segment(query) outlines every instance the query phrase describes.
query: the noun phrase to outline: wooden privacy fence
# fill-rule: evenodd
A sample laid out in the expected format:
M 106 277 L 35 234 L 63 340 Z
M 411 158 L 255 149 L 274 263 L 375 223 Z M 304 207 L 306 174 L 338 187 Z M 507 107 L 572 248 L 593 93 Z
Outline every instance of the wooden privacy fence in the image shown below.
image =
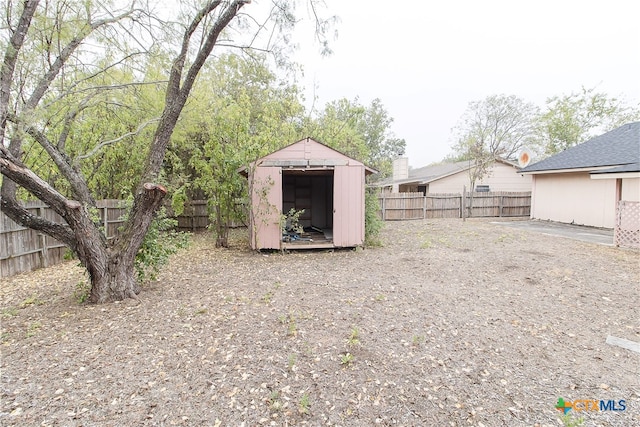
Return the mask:
M 379 197 L 382 220 L 398 220 L 436 218 L 461 218 L 464 212 L 465 217 L 511 217 L 530 216 L 531 198 L 531 192 L 476 192 L 466 195 L 463 202 L 463 195 L 458 193 L 437 193 L 424 195 L 420 192 L 417 193 L 389 193 L 383 194 Z
M 0 277 L 9 277 L 13 275 L 56 264 L 63 260 L 68 251 L 65 245 L 41 232 L 24 227 L 16 223 L 4 214 L 0 214 Z M 96 214 L 99 218 L 101 224 L 106 230 L 107 239 L 114 237 L 122 221 L 122 217 L 125 212 L 124 203 L 118 200 L 102 200 L 97 202 L 97 210 Z M 46 205 L 39 201 L 28 201 L 24 206 L 30 213 L 57 223 L 65 223 L 59 215 Z
M 616 221 L 614 231 L 614 241 L 616 246 L 632 248 L 640 248 L 640 202 L 634 202 L 622 200 L 618 202 L 616 213 Z
M 0 277 L 8 277 L 21 273 L 56 264 L 64 260 L 68 250 L 64 244 L 40 232 L 26 228 L 16 223 L 0 212 Z M 101 224 L 106 230 L 107 239 L 113 238 L 124 221 L 123 216 L 126 212 L 125 203 L 120 200 L 102 200 L 96 202 L 97 206 L 96 214 Z M 207 228 L 210 222 L 207 201 L 200 200 L 190 202 L 185 208 L 184 213 L 177 217 L 179 231 L 195 231 Z M 25 202 L 26 209 L 33 214 L 57 223 L 64 223 L 63 219 L 51 209 L 40 201 Z

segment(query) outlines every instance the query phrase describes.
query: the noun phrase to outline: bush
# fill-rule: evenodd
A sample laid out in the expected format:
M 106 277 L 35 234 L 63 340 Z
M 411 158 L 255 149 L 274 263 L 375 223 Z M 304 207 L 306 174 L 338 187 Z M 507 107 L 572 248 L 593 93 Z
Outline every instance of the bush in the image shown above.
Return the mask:
M 156 216 L 150 226 L 142 245 L 135 258 L 135 264 L 138 280 L 141 283 L 148 281 L 155 280 L 161 267 L 167 263 L 170 256 L 175 253 L 180 249 L 187 247 L 189 242 L 189 234 L 182 232 L 178 232 L 174 230 L 177 225 L 177 220 L 167 216 L 164 206 L 157 212 Z
M 383 221 L 380 217 L 380 205 L 378 199 L 377 189 L 365 189 L 365 246 L 381 246 L 382 244 L 379 237 L 379 233 L 384 225 Z

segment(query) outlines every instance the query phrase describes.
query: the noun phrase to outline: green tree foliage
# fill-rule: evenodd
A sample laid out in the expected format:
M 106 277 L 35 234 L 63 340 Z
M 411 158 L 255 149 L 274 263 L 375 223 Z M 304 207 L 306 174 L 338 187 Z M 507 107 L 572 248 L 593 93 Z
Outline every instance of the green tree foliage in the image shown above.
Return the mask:
M 462 160 L 468 160 L 472 165 L 470 172 L 471 188 L 488 173 L 488 169 L 496 158 L 515 159 L 518 153 L 523 147 L 531 144 L 533 129 L 538 110 L 536 106 L 513 95 L 492 95 L 481 101 L 471 102 L 455 129 L 456 141 L 454 147 L 455 155 Z
M 555 96 L 547 100 L 545 110 L 538 119 L 536 134 L 537 138 L 537 145 L 540 151 L 548 155 L 554 154 L 629 122 L 640 119 L 640 108 L 628 106 L 620 99 L 613 97 L 601 92 L 596 92 L 596 88 L 587 89 L 583 87 L 578 93 L 574 92 L 568 95 Z
M 369 106 L 362 105 L 357 98 L 352 101 L 344 98 L 328 103 L 315 120 L 307 124 L 307 132 L 326 144 L 339 151 L 364 163 L 380 172 L 376 178 L 383 178 L 391 174 L 393 159 L 399 155 L 404 154 L 406 147 L 406 140 L 397 138 L 390 129 L 393 121 L 384 107 L 380 99 L 374 99 Z
M 133 297 L 139 292 L 134 263 L 157 209 L 161 206 L 167 190 L 162 184 L 168 182 L 168 176 L 163 168 L 167 148 L 200 74 L 209 58 L 232 45 L 250 48 L 258 44 L 266 51 L 283 51 L 288 32 L 295 23 L 293 1 L 279 2 L 277 7 L 239 12 L 251 1 L 241 0 L 178 3 L 169 20 L 146 5 L 135 2 L 96 3 L 73 0 L 47 1 L 31 0 L 22 2 L 9 2 L 4 6 L 6 31 L 0 38 L 3 57 L 0 78 L 0 169 L 2 176 L 0 207 L 5 214 L 22 225 L 42 232 L 66 244 L 86 268 L 91 279 L 90 301 L 104 302 Z M 133 202 L 119 234 L 108 240 L 93 214 L 96 197 L 119 197 L 131 193 Z M 32 215 L 21 205 L 19 197 L 27 193 L 45 202 L 65 220 L 62 224 Z M 316 35 L 322 39 L 327 27 L 320 24 Z M 230 143 L 235 141 L 225 131 L 224 142 Z M 223 37 L 225 47 L 220 46 L 219 37 Z
M 207 198 L 209 204 L 218 246 L 228 246 L 228 228 L 231 223 L 244 221 L 246 212 L 243 208 L 247 198 L 246 181 L 237 171 L 242 167 L 295 139 L 304 107 L 298 102 L 298 89 L 279 80 L 268 67 L 265 59 L 256 56 L 249 58 L 233 55 L 222 55 L 203 74 L 196 88 L 197 94 L 189 106 L 181 127 L 174 138 L 167 159 L 166 171 L 168 180 L 176 187 L 187 188 L 187 194 Z

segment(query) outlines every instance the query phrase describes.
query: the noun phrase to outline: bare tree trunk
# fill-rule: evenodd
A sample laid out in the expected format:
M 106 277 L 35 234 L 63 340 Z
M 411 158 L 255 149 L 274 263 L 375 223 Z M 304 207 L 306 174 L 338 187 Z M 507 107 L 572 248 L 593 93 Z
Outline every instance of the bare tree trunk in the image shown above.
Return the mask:
M 19 52 L 22 48 L 39 0 L 25 0 L 21 12 L 21 18 L 12 34 L 0 70 L 0 172 L 4 177 L 0 192 L 0 209 L 16 222 L 54 237 L 72 249 L 88 272 L 91 280 L 90 301 L 95 303 L 134 298 L 139 291 L 136 274 L 135 259 L 154 216 L 167 191 L 163 186 L 148 183 L 157 180 L 171 135 L 200 70 L 209 56 L 220 34 L 248 0 L 234 0 L 228 3 L 215 0 L 208 1 L 196 14 L 184 34 L 180 53 L 173 62 L 165 98 L 165 108 L 151 143 L 145 168 L 134 196 L 134 202 L 121 232 L 110 243 L 92 218 L 91 211 L 95 204 L 86 181 L 79 169 L 73 167 L 68 156 L 63 152 L 64 140 L 56 144 L 49 140 L 45 130 L 36 128 L 40 123 L 32 122 L 31 115 L 68 60 L 94 29 L 117 21 L 133 13 L 135 9 L 101 21 L 89 22 L 63 47 L 35 86 L 32 95 L 16 97 L 25 100 L 22 110 L 11 111 L 11 92 Z M 13 132 L 9 146 L 5 146 L 6 132 L 9 121 L 17 130 L 21 127 L 36 142 L 42 146 L 69 185 L 72 194 L 77 200 L 70 200 L 22 163 L 22 132 Z M 19 185 L 47 204 L 64 219 L 63 225 L 30 214 L 17 200 L 16 192 Z M 207 28 L 192 61 L 186 61 L 193 37 L 199 27 Z M 219 7 L 223 8 L 211 24 L 208 19 Z

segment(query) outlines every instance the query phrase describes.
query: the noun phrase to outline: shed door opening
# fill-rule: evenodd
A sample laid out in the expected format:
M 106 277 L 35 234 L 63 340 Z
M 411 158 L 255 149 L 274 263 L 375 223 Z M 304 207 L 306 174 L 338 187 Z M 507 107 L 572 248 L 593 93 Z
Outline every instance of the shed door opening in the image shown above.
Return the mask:
M 300 216 L 300 225 L 304 227 L 305 233 L 297 239 L 293 239 L 291 243 L 309 244 L 310 239 L 315 243 L 331 243 L 333 239 L 333 206 L 334 176 L 333 169 L 312 170 L 308 169 L 283 169 L 282 178 L 283 191 L 282 212 L 285 216 L 293 207 L 296 211 L 305 210 Z

